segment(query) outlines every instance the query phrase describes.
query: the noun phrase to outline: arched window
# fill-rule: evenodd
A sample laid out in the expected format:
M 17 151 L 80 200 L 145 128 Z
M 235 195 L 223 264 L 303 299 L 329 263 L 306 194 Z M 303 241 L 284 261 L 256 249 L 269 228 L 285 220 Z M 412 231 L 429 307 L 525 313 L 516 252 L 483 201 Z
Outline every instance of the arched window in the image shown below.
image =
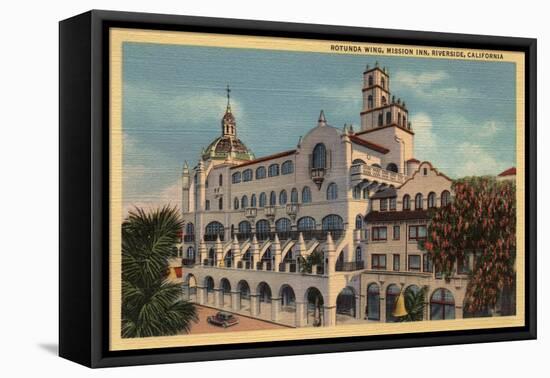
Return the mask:
M 256 169 L 256 179 L 264 179 L 266 176 L 266 168 L 262 166 Z
M 223 176 L 221 173 L 219 176 L 219 186 L 222 186 L 223 184 Z
M 387 125 L 391 124 L 392 120 L 392 116 L 391 112 L 386 112 L 386 123 Z
M 254 194 L 251 195 L 250 206 L 253 208 L 255 208 L 257 205 L 256 195 Z
M 358 262 L 362 261 L 362 250 L 360 246 L 358 246 L 355 251 L 355 261 Z
M 248 207 L 248 198 L 245 194 L 243 197 L 242 195 L 241 202 L 241 208 L 245 209 L 246 208 Z
M 291 203 L 295 204 L 298 203 L 298 192 L 296 188 L 293 188 L 291 191 Z
M 424 208 L 423 207 L 423 197 L 421 193 L 417 193 L 415 197 L 415 210 Z
M 386 170 L 394 172 L 398 173 L 396 172 L 398 172 L 398 168 L 396 164 L 392 163 L 391 163 L 387 165 Z
M 370 95 L 368 97 L 368 109 L 372 109 L 373 107 L 373 97 L 374 96 Z
M 235 184 L 242 182 L 241 181 L 241 174 L 240 172 L 236 172 L 232 174 L 232 183 Z
M 218 202 L 218 206 L 219 210 L 223 210 L 223 198 L 220 198 Z
M 340 216 L 335 214 L 331 214 L 324 217 L 322 221 L 322 228 L 324 231 L 339 230 L 343 230 L 344 228 L 343 220 Z
M 265 192 L 262 192 L 259 196 L 259 207 L 262 208 L 266 206 L 266 201 L 267 201 Z
M 436 207 L 436 194 L 434 192 L 430 192 L 428 196 L 428 208 L 432 208 Z
M 315 169 L 322 169 L 326 168 L 326 148 L 324 144 L 323 143 L 319 143 L 314 147 L 312 155 L 312 168 Z
M 286 205 L 287 201 L 287 194 L 286 190 L 282 190 L 279 195 L 279 205 Z
M 371 74 L 368 78 L 368 85 L 371 86 L 373 85 L 373 77 Z
M 187 235 L 194 235 L 194 224 L 190 222 L 186 224 L 185 233 Z
M 382 96 L 381 99 L 382 105 L 386 105 L 387 104 L 387 100 L 385 96 Z
M 360 230 L 358 229 L 362 229 L 363 225 L 363 218 L 361 214 L 359 214 L 356 216 L 355 223 L 355 229 Z
M 272 206 L 276 206 L 276 194 L 273 190 L 270 194 L 270 201 L 269 205 Z
M 311 203 L 312 200 L 311 195 L 311 191 L 309 187 L 307 186 L 305 186 L 302 190 L 302 203 Z
M 367 291 L 367 318 L 370 320 L 380 320 L 380 290 L 378 284 L 373 283 L 368 286 Z
M 396 284 L 392 284 L 388 286 L 386 293 L 386 322 L 394 322 L 398 319 L 393 316 L 393 314 L 398 297 L 400 293 L 400 289 Z
M 407 122 L 406 117 L 407 116 L 403 115 L 402 120 L 402 125 L 403 127 L 407 127 Z
M 377 168 L 381 168 L 380 164 L 375 163 L 370 166 Z
M 435 290 L 430 300 L 430 320 L 436 320 L 455 319 L 455 305 L 454 298 L 452 294 L 449 290 L 442 288 Z
M 251 181 L 252 179 L 252 170 L 250 169 L 246 169 L 242 174 L 242 178 L 243 182 Z
M 268 171 L 268 176 L 271 177 L 279 176 L 279 165 L 277 164 L 273 164 L 269 166 Z
M 266 235 L 269 233 L 270 229 L 269 223 L 267 220 L 263 219 L 256 222 L 256 233 L 260 235 Z
M 352 161 L 352 165 L 361 164 L 365 164 L 365 161 L 362 159 L 357 158 L 359 159 L 355 159 Z
M 445 206 L 449 205 L 451 201 L 450 192 L 446 190 L 442 192 L 441 197 L 441 206 Z
M 208 223 L 205 229 L 205 234 L 207 235 L 214 236 L 219 235 L 221 240 L 223 240 L 224 230 L 224 226 L 219 222 L 215 221 Z
M 407 193 L 403 198 L 403 210 L 410 210 L 410 197 Z
M 402 113 L 398 112 L 398 120 L 397 124 L 400 126 L 401 126 L 401 114 Z
M 313 230 L 315 229 L 315 222 L 314 218 L 310 217 L 303 217 L 299 219 L 297 223 L 297 227 L 298 231 L 302 231 Z
M 251 226 L 250 222 L 246 221 L 241 221 L 238 226 L 239 232 L 239 233 L 244 234 L 249 234 L 251 231 Z
M 383 126 L 383 115 L 381 112 L 378 116 L 378 126 Z
M 385 88 L 385 79 L 383 76 L 381 79 L 381 84 L 382 88 Z
M 234 199 L 234 209 L 237 210 L 239 209 L 239 200 L 236 196 Z
M 276 230 L 279 233 L 283 232 L 287 232 L 291 230 L 291 223 L 290 219 L 286 218 L 281 218 L 277 220 L 275 224 Z
M 281 168 L 282 175 L 285 175 L 290 174 L 294 172 L 294 168 L 293 163 L 291 160 L 286 160 L 288 161 L 283 162 Z
M 327 192 L 326 196 L 327 200 L 336 200 L 338 197 L 338 189 L 336 184 L 334 183 L 330 183 L 327 188 Z

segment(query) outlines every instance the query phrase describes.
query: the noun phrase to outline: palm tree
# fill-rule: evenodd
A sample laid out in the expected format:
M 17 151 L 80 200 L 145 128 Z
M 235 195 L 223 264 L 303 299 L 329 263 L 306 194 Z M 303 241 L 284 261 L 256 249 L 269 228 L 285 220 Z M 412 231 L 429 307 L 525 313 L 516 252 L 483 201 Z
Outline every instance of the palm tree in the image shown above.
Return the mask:
M 406 315 L 397 319 L 400 322 L 419 321 L 423 319 L 425 304 L 426 288 L 416 290 L 410 289 L 405 290 L 404 296 L 405 298 L 405 307 L 407 311 L 407 315 Z
M 197 310 L 193 304 L 181 298 L 181 286 L 167 281 L 168 271 L 168 259 L 171 255 L 174 246 L 178 239 L 178 233 L 182 228 L 183 224 L 175 208 L 165 207 L 147 213 L 142 209 L 136 208 L 130 212 L 122 225 L 122 338 L 173 335 L 183 331 L 190 332 L 191 321 L 198 322 Z

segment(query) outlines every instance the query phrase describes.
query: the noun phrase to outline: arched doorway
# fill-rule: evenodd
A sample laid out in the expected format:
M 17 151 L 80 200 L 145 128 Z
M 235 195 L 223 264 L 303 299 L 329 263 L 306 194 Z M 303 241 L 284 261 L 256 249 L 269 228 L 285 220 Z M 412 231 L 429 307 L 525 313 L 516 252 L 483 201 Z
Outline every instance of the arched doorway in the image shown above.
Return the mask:
M 220 302 L 221 307 L 231 306 L 231 285 L 228 279 L 224 278 L 222 278 L 220 282 L 221 293 L 222 299 L 221 304 Z
M 279 294 L 280 299 L 281 303 L 280 310 L 280 320 L 288 324 L 296 325 L 296 300 L 295 293 L 292 287 L 285 283 L 281 288 Z
M 442 288 L 435 290 L 431 297 L 430 302 L 430 320 L 438 320 L 455 319 L 455 303 L 453 295 L 449 290 Z
M 266 282 L 262 282 L 257 286 L 258 302 L 258 312 L 260 315 L 269 316 L 271 315 L 271 304 L 272 292 L 270 286 Z
M 237 289 L 239 293 L 239 306 L 238 306 L 241 310 L 246 311 L 250 310 L 250 288 L 248 284 L 245 280 L 241 280 L 237 285 Z
M 211 276 L 207 276 L 205 279 L 204 284 L 206 291 L 206 303 L 214 303 L 214 290 L 215 284 L 214 280 Z
M 380 320 L 380 289 L 377 283 L 371 283 L 367 289 L 367 318 L 370 320 Z
M 311 287 L 306 291 L 305 298 L 307 304 L 306 311 L 306 318 L 307 324 L 316 327 L 322 326 L 324 323 L 324 318 L 323 309 L 324 301 L 323 297 L 321 293 L 316 287 Z
M 209 252 L 208 253 L 208 257 L 207 261 L 205 265 L 215 266 L 216 264 L 216 254 L 214 248 L 210 248 Z
M 260 270 L 265 268 L 265 270 L 269 271 L 273 269 L 273 259 L 272 255 L 271 248 L 267 248 L 267 249 L 263 254 L 261 258 L 260 265 L 261 265 Z
M 233 265 L 234 259 L 233 255 L 232 250 L 229 250 L 226 254 L 224 258 L 224 266 L 229 268 L 234 266 Z
M 337 324 L 339 320 L 346 322 L 347 318 L 355 318 L 356 314 L 356 299 L 355 290 L 351 287 L 348 286 L 341 290 L 337 297 L 336 304 Z
M 386 302 L 386 322 L 393 322 L 397 321 L 397 318 L 393 316 L 394 308 L 395 310 L 395 305 L 400 294 L 400 288 L 396 284 L 392 284 L 387 287 L 385 300 Z

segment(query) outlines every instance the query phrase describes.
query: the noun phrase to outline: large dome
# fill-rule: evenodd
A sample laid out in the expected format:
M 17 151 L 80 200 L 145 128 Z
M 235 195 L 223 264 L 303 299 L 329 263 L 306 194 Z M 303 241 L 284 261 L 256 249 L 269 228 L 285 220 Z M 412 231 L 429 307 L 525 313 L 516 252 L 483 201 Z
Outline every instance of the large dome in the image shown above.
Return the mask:
M 232 136 L 224 135 L 215 139 L 204 151 L 202 156 L 204 160 L 211 159 L 222 159 L 231 158 L 239 160 L 250 160 L 254 159 L 254 155 L 241 140 Z

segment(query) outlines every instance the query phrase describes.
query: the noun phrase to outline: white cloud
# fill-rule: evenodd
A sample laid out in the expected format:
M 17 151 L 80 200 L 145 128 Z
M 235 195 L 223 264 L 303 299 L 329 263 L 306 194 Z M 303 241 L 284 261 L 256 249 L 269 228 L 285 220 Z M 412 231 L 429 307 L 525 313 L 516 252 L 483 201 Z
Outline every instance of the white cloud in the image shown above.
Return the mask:
M 495 135 L 502 130 L 502 125 L 498 122 L 493 120 L 489 120 L 482 124 L 479 129 L 479 136 L 482 137 L 491 137 Z
M 413 126 L 415 134 L 415 145 L 420 146 L 427 149 L 433 149 L 437 147 L 437 137 L 434 132 L 433 127 L 433 123 L 431 117 L 426 113 L 421 112 L 421 113 L 414 114 L 411 118 L 411 122 Z
M 449 74 L 444 71 L 432 71 L 426 72 L 416 73 L 405 71 L 398 71 L 393 78 L 394 85 L 401 86 L 410 87 L 427 86 L 431 86 L 432 84 L 440 82 L 450 78 Z
M 167 206 L 175 207 L 179 209 L 181 208 L 181 181 L 178 181 L 166 187 L 157 193 L 152 193 L 149 195 L 144 195 L 141 200 L 135 201 L 124 197 L 123 210 L 123 216 L 126 216 L 129 210 L 131 210 L 135 207 L 142 208 L 145 210 L 155 209 L 163 206 Z
M 494 158 L 487 150 L 484 146 L 468 142 L 465 142 L 460 144 L 457 148 L 458 153 L 457 162 L 461 163 L 457 167 L 456 172 L 456 176 L 459 177 L 477 175 L 495 175 L 506 169 L 505 165 Z
M 227 97 L 220 91 L 205 90 L 197 91 L 182 90 L 180 94 L 175 95 L 170 92 L 155 91 L 150 89 L 130 84 L 124 86 L 124 95 L 128 102 L 132 112 L 138 112 L 147 116 L 158 124 L 159 119 L 163 122 L 188 123 L 203 123 L 221 119 L 226 107 L 227 101 Z M 235 99 L 231 99 L 231 105 L 233 112 L 243 117 L 243 110 L 240 102 Z M 156 126 L 152 124 L 147 127 Z M 162 114 L 157 113 L 162 110 Z

